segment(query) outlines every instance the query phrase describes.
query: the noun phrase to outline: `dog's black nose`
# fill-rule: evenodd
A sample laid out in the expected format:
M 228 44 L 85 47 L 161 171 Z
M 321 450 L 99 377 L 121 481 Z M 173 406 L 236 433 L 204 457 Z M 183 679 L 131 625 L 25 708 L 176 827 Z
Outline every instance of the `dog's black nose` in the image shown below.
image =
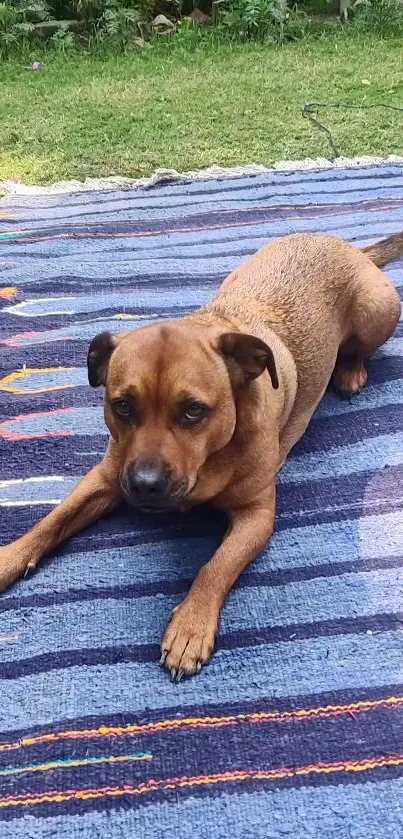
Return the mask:
M 168 472 L 162 463 L 138 460 L 130 469 L 128 473 L 128 488 L 131 495 L 137 500 L 139 504 L 157 504 L 167 496 L 170 484 L 170 477 Z

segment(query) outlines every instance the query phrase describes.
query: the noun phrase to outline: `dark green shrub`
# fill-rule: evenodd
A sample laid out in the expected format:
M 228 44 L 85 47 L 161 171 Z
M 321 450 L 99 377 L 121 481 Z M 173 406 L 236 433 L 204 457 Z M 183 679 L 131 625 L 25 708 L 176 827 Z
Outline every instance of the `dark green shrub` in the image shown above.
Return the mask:
M 237 40 L 277 40 L 282 38 L 287 17 L 287 0 L 229 0 L 228 4 L 224 5 L 220 13 L 218 26 L 226 35 Z
M 337 19 L 337 0 L 211 0 L 0 0 L 0 58 L 5 58 L 13 52 L 25 52 L 46 41 L 59 51 L 66 52 L 78 47 L 105 52 L 109 50 L 119 52 L 144 45 L 144 40 L 152 34 L 151 22 L 155 15 L 162 13 L 174 20 L 183 15 L 182 23 L 177 27 L 178 34 L 175 41 L 185 49 L 195 49 L 200 38 L 212 38 L 216 40 L 281 42 L 285 40 L 298 40 L 321 35 L 330 25 L 342 28 Z M 403 33 L 403 0 L 351 0 L 349 17 L 354 20 L 352 27 L 361 27 L 390 35 Z M 206 27 L 187 21 L 186 17 L 195 7 L 209 15 L 215 25 Z M 348 24 L 343 29 L 343 35 L 347 30 Z M 170 39 L 165 41 L 169 49 Z
M 371 28 L 380 32 L 396 34 L 403 29 L 403 5 L 402 0 L 356 0 L 352 5 L 354 15 L 357 21 L 362 23 Z
M 49 9 L 45 0 L 6 0 L 6 2 L 0 2 L 0 57 L 4 58 L 13 50 L 18 49 L 22 49 L 29 45 L 36 36 L 37 32 L 35 24 L 45 21 L 49 15 Z

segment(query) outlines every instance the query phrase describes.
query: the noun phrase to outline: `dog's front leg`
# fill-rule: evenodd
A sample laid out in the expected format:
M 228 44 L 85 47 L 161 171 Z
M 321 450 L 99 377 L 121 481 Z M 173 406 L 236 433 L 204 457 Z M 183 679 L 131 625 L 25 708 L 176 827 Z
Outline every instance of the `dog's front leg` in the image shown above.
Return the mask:
M 0 548 L 0 591 L 4 591 L 11 584 L 35 568 L 41 559 L 52 552 L 59 544 L 83 529 L 114 508 L 121 498 L 119 480 L 120 460 L 112 440 L 102 463 L 91 470 L 78 484 L 67 498 L 27 533 L 12 543 Z
M 275 489 L 274 485 L 250 504 L 228 510 L 229 527 L 220 547 L 209 562 L 202 568 L 195 579 L 187 596 L 173 612 L 161 645 L 161 662 L 170 671 L 172 678 L 179 680 L 184 675 L 190 675 L 200 671 L 201 667 L 209 660 L 213 651 L 218 625 L 220 610 L 228 593 L 241 573 L 259 554 L 272 534 L 274 528 L 275 506 Z

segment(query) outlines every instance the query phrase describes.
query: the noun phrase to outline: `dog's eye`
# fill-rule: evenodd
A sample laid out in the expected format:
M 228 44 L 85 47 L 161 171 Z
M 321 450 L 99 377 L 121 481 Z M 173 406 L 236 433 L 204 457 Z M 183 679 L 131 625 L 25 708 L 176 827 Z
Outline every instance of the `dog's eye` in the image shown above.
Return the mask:
M 131 406 L 129 401 L 124 399 L 122 399 L 113 401 L 113 408 L 116 414 L 120 417 L 126 419 L 130 416 L 131 412 Z
M 185 406 L 181 415 L 181 425 L 191 425 L 201 421 L 205 417 L 208 412 L 208 406 L 202 403 L 197 402 L 193 402 Z

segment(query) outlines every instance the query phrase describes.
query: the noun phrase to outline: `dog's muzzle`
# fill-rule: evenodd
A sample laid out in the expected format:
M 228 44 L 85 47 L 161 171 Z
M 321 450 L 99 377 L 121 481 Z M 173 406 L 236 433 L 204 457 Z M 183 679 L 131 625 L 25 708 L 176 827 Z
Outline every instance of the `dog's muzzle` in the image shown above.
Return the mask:
M 124 495 L 129 503 L 148 511 L 160 511 L 172 509 L 178 505 L 186 493 L 187 485 L 187 480 L 175 481 L 171 471 L 161 459 L 140 457 L 122 472 L 120 481 Z

